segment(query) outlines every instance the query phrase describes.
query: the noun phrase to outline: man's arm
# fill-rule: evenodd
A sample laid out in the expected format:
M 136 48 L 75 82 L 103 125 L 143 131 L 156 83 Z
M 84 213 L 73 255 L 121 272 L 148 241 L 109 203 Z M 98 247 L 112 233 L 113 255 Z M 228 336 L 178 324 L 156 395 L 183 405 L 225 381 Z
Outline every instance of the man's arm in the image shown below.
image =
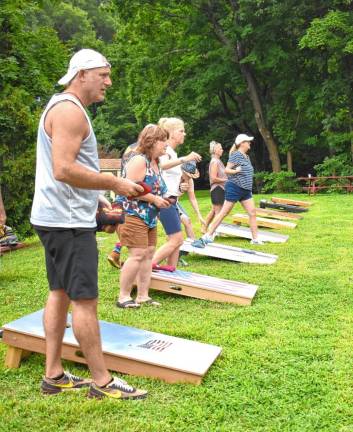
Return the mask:
M 7 219 L 5 210 L 2 198 L 1 191 L 0 189 L 0 224 L 3 225 L 6 223 L 6 219 Z
M 102 190 L 113 190 L 116 194 L 135 196 L 144 189 L 130 180 L 118 178 L 111 174 L 99 173 L 93 171 L 78 163 L 76 159 L 79 152 L 82 141 L 87 137 L 89 130 L 87 121 L 81 109 L 71 102 L 64 102 L 55 106 L 49 112 L 45 123 L 46 131 L 52 136 L 52 157 L 54 178 L 57 180 L 78 188 Z

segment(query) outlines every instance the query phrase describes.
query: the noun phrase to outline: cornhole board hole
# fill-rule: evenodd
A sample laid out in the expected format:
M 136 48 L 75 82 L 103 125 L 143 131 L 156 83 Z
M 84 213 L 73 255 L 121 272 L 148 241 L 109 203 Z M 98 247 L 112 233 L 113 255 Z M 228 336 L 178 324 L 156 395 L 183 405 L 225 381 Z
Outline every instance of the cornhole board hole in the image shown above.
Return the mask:
M 105 362 L 108 369 L 127 374 L 158 378 L 170 383 L 183 382 L 189 382 L 195 384 L 200 384 L 203 377 L 221 352 L 221 348 L 216 346 L 153 332 L 99 320 Z M 3 342 L 8 345 L 5 361 L 5 366 L 9 368 L 19 367 L 21 359 L 32 352 L 45 353 L 45 337 L 42 323 L 43 309 L 3 325 Z M 62 349 L 62 358 L 80 363 L 86 364 L 86 361 L 73 334 L 71 326 L 71 315 L 68 314 L 68 327 L 65 332 Z
M 240 305 L 250 305 L 258 287 L 255 285 L 229 280 L 223 279 L 195 273 L 178 270 L 174 272 L 170 272 L 159 270 L 152 272 L 150 288 L 157 290 L 205 300 L 234 303 Z
M 246 263 L 261 264 L 272 264 L 276 262 L 278 258 L 277 256 L 260 252 L 253 250 L 244 249 L 226 245 L 218 243 L 214 243 L 208 244 L 203 248 L 199 248 L 192 246 L 192 240 L 186 239 L 180 249 L 182 251 L 210 257 L 215 258 Z
M 269 219 L 258 217 L 256 217 L 257 225 L 259 226 L 276 229 L 281 229 L 286 228 L 293 229 L 295 228 L 297 224 L 293 222 L 275 220 L 273 219 Z M 233 219 L 234 223 L 243 224 L 249 225 L 249 219 L 248 215 L 240 214 L 234 214 Z
M 222 235 L 235 237 L 239 237 L 248 239 L 252 239 L 252 236 L 250 228 L 232 224 L 227 223 L 223 223 L 217 228 L 216 233 L 218 235 Z M 279 243 L 285 243 L 290 236 L 271 232 L 264 230 L 258 230 L 258 239 L 264 242 Z
M 298 213 L 307 212 L 308 208 L 301 207 L 292 205 L 282 204 L 271 202 L 264 199 L 260 200 L 260 207 L 262 208 L 266 208 L 282 210 L 292 213 Z
M 303 216 L 298 214 L 281 211 L 279 211 L 268 209 L 256 208 L 256 214 L 257 216 L 261 216 L 271 218 L 282 220 L 298 220 L 303 218 Z
M 280 204 L 285 204 L 304 207 L 306 208 L 309 207 L 313 204 L 312 202 L 297 200 L 288 199 L 282 198 L 272 197 L 271 200 L 272 202 Z
M 18 243 L 14 245 L 2 246 L 0 246 L 0 255 L 1 255 L 7 252 L 15 251 L 22 248 L 26 247 L 27 245 L 23 243 Z

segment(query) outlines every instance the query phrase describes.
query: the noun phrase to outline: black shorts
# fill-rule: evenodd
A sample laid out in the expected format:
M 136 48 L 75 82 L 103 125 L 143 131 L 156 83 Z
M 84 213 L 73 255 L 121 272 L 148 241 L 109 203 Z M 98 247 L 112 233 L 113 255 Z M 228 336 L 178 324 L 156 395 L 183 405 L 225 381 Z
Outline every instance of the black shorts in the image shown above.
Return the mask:
M 219 186 L 216 186 L 211 192 L 211 201 L 213 205 L 223 205 L 225 198 L 225 192 L 223 188 Z
M 46 230 L 35 227 L 37 233 L 45 249 L 45 254 L 47 274 L 50 290 L 64 289 L 71 300 L 88 299 L 94 299 L 98 297 L 98 253 L 96 240 L 94 231 L 81 229 L 68 229 Z

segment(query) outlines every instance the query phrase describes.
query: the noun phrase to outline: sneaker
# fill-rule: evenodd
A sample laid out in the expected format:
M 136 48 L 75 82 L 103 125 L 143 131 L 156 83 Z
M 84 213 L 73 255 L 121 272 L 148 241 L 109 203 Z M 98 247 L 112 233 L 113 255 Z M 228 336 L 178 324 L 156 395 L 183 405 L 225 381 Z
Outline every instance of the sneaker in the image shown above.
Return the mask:
M 171 265 L 162 265 L 154 263 L 152 263 L 152 270 L 155 271 L 164 270 L 162 271 L 174 272 L 176 271 L 176 267 Z
M 255 245 L 263 245 L 264 243 L 264 242 L 258 239 L 254 239 L 250 241 L 250 244 Z
M 89 390 L 88 397 L 91 398 L 101 399 L 107 397 L 118 399 L 143 399 L 147 397 L 148 392 L 145 390 L 140 390 L 135 388 L 131 386 L 125 381 L 119 378 L 115 377 L 110 383 L 103 387 L 99 387 L 93 382 L 91 382 Z
M 191 244 L 191 246 L 198 248 L 205 248 L 206 244 L 204 240 L 202 239 L 204 238 L 199 238 L 201 239 L 194 240 Z
M 213 236 L 206 234 L 202 236 L 202 238 L 205 244 L 208 244 L 213 242 L 214 240 L 214 236 Z
M 74 375 L 67 371 L 64 371 L 63 377 L 57 380 L 45 377 L 44 376 L 41 385 L 41 390 L 43 394 L 51 395 L 59 393 L 63 391 L 75 390 L 90 386 L 91 382 L 91 379 L 82 378 Z
M 112 251 L 107 257 L 109 263 L 114 267 L 118 269 L 122 268 L 121 267 L 120 258 L 120 253 L 118 253 L 114 251 Z

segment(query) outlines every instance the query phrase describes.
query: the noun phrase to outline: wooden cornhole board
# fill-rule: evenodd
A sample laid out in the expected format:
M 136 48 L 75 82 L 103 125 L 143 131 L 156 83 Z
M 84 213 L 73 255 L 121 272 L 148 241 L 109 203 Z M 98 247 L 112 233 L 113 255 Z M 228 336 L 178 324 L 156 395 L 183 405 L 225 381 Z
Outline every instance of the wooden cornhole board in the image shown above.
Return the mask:
M 271 200 L 272 202 L 282 204 L 295 205 L 293 206 L 309 207 L 313 204 L 312 202 L 297 200 L 288 199 L 282 198 L 272 197 Z
M 180 295 L 201 299 L 233 303 L 240 305 L 250 305 L 258 287 L 255 285 L 229 280 L 223 279 L 195 273 L 178 270 L 172 272 L 160 271 L 153 271 L 151 281 L 150 288 L 153 289 Z
M 128 374 L 158 378 L 170 383 L 183 382 L 189 382 L 195 384 L 200 384 L 203 377 L 221 352 L 221 348 L 216 346 L 121 325 L 104 321 L 99 321 L 105 362 L 108 369 Z M 44 331 L 42 323 L 43 309 L 3 325 L 3 342 L 8 345 L 5 366 L 9 368 L 19 367 L 21 359 L 32 352 L 45 353 L 45 344 Z M 86 364 L 70 325 L 65 332 L 62 350 L 62 358 L 80 363 Z M 69 313 L 67 322 L 71 323 L 71 317 Z
M 273 219 L 269 219 L 258 217 L 256 217 L 257 225 L 259 226 L 276 229 L 281 229 L 286 228 L 293 229 L 295 228 L 297 224 L 293 222 L 275 220 Z M 249 219 L 248 215 L 242 214 L 234 214 L 233 219 L 234 223 L 243 224 L 249 225 Z
M 297 206 L 285 204 L 275 203 L 274 202 L 265 200 L 266 199 L 261 199 L 260 202 L 260 206 L 262 209 L 267 208 L 273 209 L 284 210 L 287 212 L 294 213 L 298 213 L 307 212 L 308 208 Z
M 235 237 L 239 237 L 248 239 L 252 239 L 252 236 L 250 228 L 232 224 L 227 223 L 223 223 L 217 228 L 216 233 L 218 235 L 222 235 Z M 284 243 L 288 240 L 289 236 L 268 231 L 264 230 L 258 230 L 258 239 L 264 242 L 279 243 Z
M 207 244 L 204 248 L 200 248 L 192 246 L 192 240 L 186 239 L 180 249 L 181 250 L 189 253 L 193 253 L 210 257 L 246 263 L 261 264 L 272 264 L 276 262 L 278 258 L 276 255 L 267 254 L 253 250 L 239 248 L 218 243 Z
M 0 255 L 4 254 L 4 253 L 13 251 L 26 247 L 27 245 L 23 243 L 17 243 L 17 244 L 9 246 L 0 246 Z
M 269 209 L 256 208 L 256 215 L 259 216 L 267 217 L 282 220 L 298 220 L 303 218 L 303 216 L 298 214 L 290 213 L 282 211 L 278 211 Z

